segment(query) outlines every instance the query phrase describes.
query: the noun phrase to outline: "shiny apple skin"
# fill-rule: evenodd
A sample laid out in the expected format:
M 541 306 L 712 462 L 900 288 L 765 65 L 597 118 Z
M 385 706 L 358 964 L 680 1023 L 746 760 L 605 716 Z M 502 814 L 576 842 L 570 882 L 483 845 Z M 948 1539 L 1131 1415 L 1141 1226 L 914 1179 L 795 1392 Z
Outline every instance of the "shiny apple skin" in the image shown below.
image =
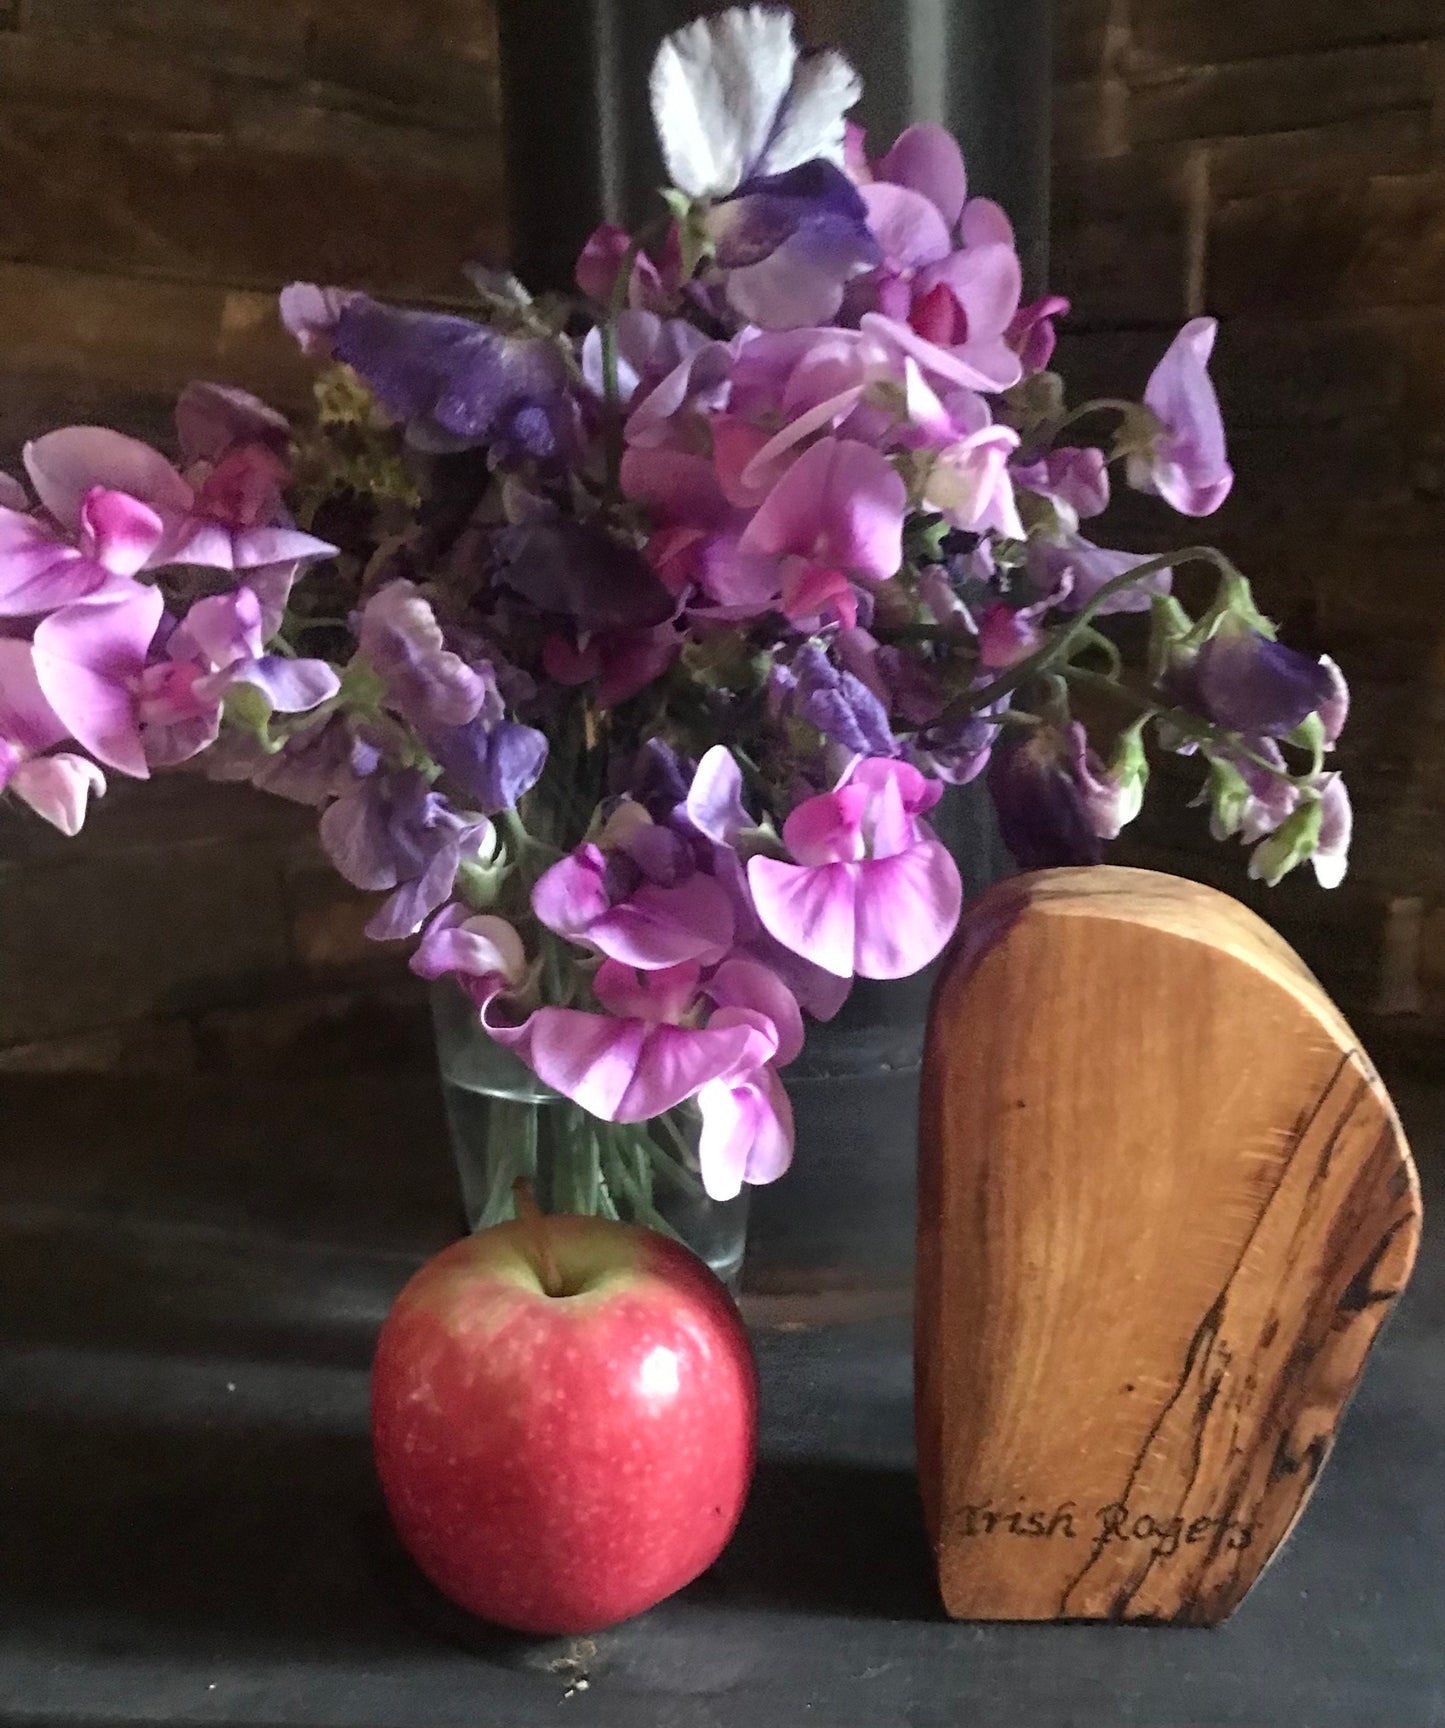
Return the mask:
M 402 1291 L 380 1334 L 372 1378 L 372 1435 L 379 1478 L 398 1535 L 421 1569 L 447 1597 L 481 1618 L 530 1634 L 572 1634 L 599 1630 L 643 1611 L 691 1582 L 715 1560 L 737 1526 L 755 1457 L 757 1380 L 748 1337 L 732 1300 L 710 1271 L 683 1247 L 652 1232 L 599 1219 L 558 1217 L 496 1226 L 451 1246 L 421 1268 Z M 577 1294 L 550 1296 L 543 1287 L 536 1232 L 544 1229 L 561 1282 Z

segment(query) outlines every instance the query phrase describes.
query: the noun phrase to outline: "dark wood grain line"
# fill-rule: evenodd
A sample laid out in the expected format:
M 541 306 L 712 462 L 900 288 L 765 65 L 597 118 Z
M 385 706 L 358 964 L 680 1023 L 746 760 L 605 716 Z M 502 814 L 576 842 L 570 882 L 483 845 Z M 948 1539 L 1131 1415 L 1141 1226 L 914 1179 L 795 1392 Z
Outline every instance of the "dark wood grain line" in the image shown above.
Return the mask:
M 1292 1145 L 1243 1245 L 1214 1299 L 1191 1338 L 1174 1390 L 1160 1409 L 1130 1467 L 1118 1499 L 1126 1503 L 1165 1424 L 1184 1395 L 1201 1355 L 1213 1351 L 1232 1287 L 1303 1146 L 1357 1052 L 1345 1050 L 1312 1105 L 1302 1113 L 1292 1133 Z M 1205 1429 L 1230 1363 L 1224 1362 L 1202 1389 L 1191 1427 L 1195 1437 L 1196 1470 L 1180 1496 L 1179 1504 L 1184 1504 L 1197 1476 L 1198 1461 L 1202 1455 Z M 1312 1176 L 1302 1210 L 1308 1210 L 1308 1198 L 1321 1185 L 1334 1149 L 1359 1100 L 1355 1096 L 1330 1135 Z M 1066 1585 L 1060 1600 L 1060 1617 L 1070 1617 L 1069 1600 L 1101 1558 L 1109 1537 L 1102 1533 L 1093 1543 L 1089 1557 Z M 1152 1560 L 1145 1564 L 1141 1577 L 1124 1591 L 1122 1608 L 1115 1601 L 1115 1619 L 1121 1617 L 1152 1566 Z M 1215 1533 L 1207 1559 L 1215 1558 L 1224 1533 L 1222 1524 Z

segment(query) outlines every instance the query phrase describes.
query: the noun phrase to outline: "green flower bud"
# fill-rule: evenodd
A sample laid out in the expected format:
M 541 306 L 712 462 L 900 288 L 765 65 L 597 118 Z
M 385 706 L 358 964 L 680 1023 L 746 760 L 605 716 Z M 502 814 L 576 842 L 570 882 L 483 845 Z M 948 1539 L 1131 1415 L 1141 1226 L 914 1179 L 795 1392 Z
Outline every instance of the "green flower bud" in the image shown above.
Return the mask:
M 1319 843 L 1322 821 L 1322 808 L 1318 798 L 1313 798 L 1299 806 L 1281 826 L 1259 844 L 1251 855 L 1248 872 L 1251 879 L 1262 880 L 1269 886 L 1274 886 L 1288 873 L 1313 855 Z

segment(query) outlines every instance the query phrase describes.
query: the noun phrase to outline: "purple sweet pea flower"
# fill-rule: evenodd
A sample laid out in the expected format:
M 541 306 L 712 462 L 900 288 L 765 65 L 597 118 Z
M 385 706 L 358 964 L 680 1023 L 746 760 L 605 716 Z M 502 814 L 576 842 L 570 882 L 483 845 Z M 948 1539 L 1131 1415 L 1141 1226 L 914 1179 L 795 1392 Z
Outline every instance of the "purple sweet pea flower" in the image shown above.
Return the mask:
M 248 783 L 260 790 L 315 809 L 356 790 L 380 765 L 380 752 L 374 744 L 357 735 L 349 718 L 335 713 L 319 723 L 290 734 L 280 751 L 269 750 L 251 733 L 227 729 L 203 760 L 208 777 L 219 781 Z
M 297 282 L 282 289 L 278 298 L 278 309 L 282 324 L 296 341 L 303 354 L 316 359 L 329 359 L 333 356 L 335 333 L 342 310 L 356 295 L 356 291 Z
M 1310 715 L 1329 705 L 1337 708 L 1342 681 L 1337 668 L 1273 640 L 1246 626 L 1227 624 L 1206 642 L 1190 662 L 1169 675 L 1170 688 L 1177 686 L 1184 699 L 1216 723 L 1232 731 L 1259 737 L 1285 737 Z
M 487 695 L 487 682 L 458 655 L 448 650 L 431 605 L 414 583 L 400 578 L 387 584 L 368 599 L 361 611 L 357 633 L 358 651 L 385 683 L 387 704 L 417 728 L 464 726 L 476 717 Z
M 994 717 L 1008 707 L 1009 698 L 1005 697 L 994 707 L 956 721 L 941 721 L 922 728 L 914 737 L 908 756 L 928 775 L 947 784 L 962 785 L 977 779 L 987 768 L 1001 729 Z
M 785 330 L 827 323 L 839 312 L 846 282 L 879 262 L 879 246 L 869 226 L 865 203 L 846 175 L 830 163 L 816 159 L 778 175 L 752 180 L 738 195 L 715 206 L 707 219 L 718 267 L 726 272 L 727 301 L 745 320 L 767 330 Z
M 546 763 L 548 744 L 545 735 L 536 729 L 504 718 L 492 720 L 481 714 L 463 726 L 434 728 L 425 735 L 436 760 L 484 814 L 491 815 L 516 807 L 521 797 L 535 785 Z
M 938 955 L 956 927 L 963 891 L 953 859 L 919 817 L 937 800 L 942 788 L 905 763 L 877 759 L 858 762 L 839 789 L 805 800 L 787 817 L 782 834 L 794 863 L 758 855 L 748 862 L 747 875 L 759 915 L 768 932 L 786 947 L 837 977 L 897 978 L 913 974 Z
M 220 726 L 223 699 L 234 686 L 246 685 L 259 692 L 272 712 L 306 713 L 338 694 L 341 680 L 326 661 L 263 653 L 265 609 L 259 596 L 246 584 L 233 592 L 198 600 L 165 642 L 163 656 L 146 667 L 137 685 L 137 711 L 148 761 L 154 767 L 175 765 L 199 753 L 215 740 Z
M 537 610 L 570 619 L 586 630 L 651 627 L 667 622 L 677 608 L 673 597 L 641 554 L 598 530 L 578 522 L 560 519 L 524 522 L 499 530 L 491 539 L 495 581 L 530 602 Z
M 808 723 L 852 755 L 891 757 L 898 751 L 887 710 L 876 694 L 854 673 L 838 668 L 817 643 L 807 643 L 786 663 L 775 666 L 774 685 L 785 711 Z
M 664 423 L 698 392 L 707 389 L 709 379 L 729 357 L 726 345 L 712 342 L 692 325 L 679 318 L 664 318 L 645 310 L 624 310 L 615 321 L 618 399 L 635 412 L 627 433 L 631 442 L 645 441 L 637 434 L 645 422 L 636 417 L 660 390 L 661 398 L 650 411 L 650 418 Z M 599 400 L 605 396 L 606 386 L 601 325 L 593 325 L 583 339 L 580 359 L 584 382 Z
M 406 425 L 408 439 L 423 449 L 445 451 L 487 445 L 508 456 L 556 457 L 565 445 L 569 420 L 566 364 L 558 344 L 538 338 L 509 336 L 459 316 L 397 309 L 355 292 L 340 301 L 328 334 L 333 353 L 362 376 L 387 412 Z M 302 317 L 297 320 L 304 331 L 315 328 Z
M 1012 476 L 1016 485 L 1046 499 L 1053 505 L 1061 527 L 1069 534 L 1076 534 L 1080 520 L 1100 514 L 1108 506 L 1110 491 L 1107 461 L 1103 451 L 1093 447 L 1060 447 L 1029 463 L 1013 465 Z
M 1210 805 L 1210 833 L 1215 840 L 1223 841 L 1237 834 L 1242 843 L 1252 846 L 1281 827 L 1294 813 L 1302 799 L 1299 787 L 1288 775 L 1286 762 L 1276 740 L 1269 738 L 1248 739 L 1249 756 L 1212 748 L 1210 754 L 1210 781 L 1192 803 Z
M 1319 704 L 1317 710 L 1323 726 L 1323 741 L 1326 748 L 1333 748 L 1337 741 L 1348 717 L 1350 705 L 1349 689 L 1340 668 L 1332 658 L 1325 654 L 1318 662 L 1331 683 L 1330 693 Z
M 792 16 L 784 10 L 752 5 L 698 20 L 665 38 L 653 63 L 650 90 L 654 120 L 672 185 L 709 206 L 704 220 L 733 308 L 751 322 L 774 330 L 823 323 L 837 312 L 847 279 L 878 264 L 879 253 L 856 189 L 844 173 L 844 116 L 862 90 L 857 74 L 832 50 L 805 54 L 794 43 Z
M 476 814 L 458 812 L 413 769 L 395 774 L 375 774 L 331 804 L 322 815 L 319 828 L 322 845 L 339 873 L 356 888 L 393 892 L 367 927 L 367 934 L 378 940 L 394 940 L 413 933 L 451 896 L 459 868 L 489 852 L 496 842 L 491 822 Z
M 1352 807 L 1343 779 L 1337 772 L 1324 777 L 1320 793 L 1321 821 L 1318 839 L 1311 861 L 1317 880 L 1322 887 L 1329 889 L 1339 886 L 1346 874 L 1353 826 Z
M 1233 471 L 1226 458 L 1225 435 L 1218 402 L 1207 368 L 1217 332 L 1216 320 L 1198 317 L 1185 325 L 1152 373 L 1143 398 L 1161 426 L 1148 453 L 1131 455 L 1126 466 L 1130 484 L 1139 490 L 1160 495 L 1178 512 L 1192 516 L 1206 516 L 1220 507 L 1233 485 Z
M 680 802 L 688 822 L 715 845 L 733 847 L 742 833 L 756 826 L 742 801 L 742 772 L 732 753 L 724 745 L 714 745 L 703 754 Z
M 1080 751 L 1072 727 L 1067 734 L 1041 724 L 1022 737 L 1003 739 L 993 753 L 988 772 L 988 786 L 998 817 L 1001 835 L 1016 863 L 1025 870 L 1100 863 L 1103 856 L 1101 842 L 1079 774 Z
M 615 815 L 607 828 L 620 830 L 615 845 L 585 844 L 547 871 L 534 886 L 531 904 L 542 924 L 573 941 L 587 943 L 609 958 L 641 970 L 660 970 L 686 962 L 717 963 L 733 944 L 734 922 L 728 895 L 716 880 L 696 868 L 689 846 L 677 833 L 653 824 L 639 805 L 624 806 L 626 824 Z
M 1066 535 L 1056 541 L 1035 536 L 1029 539 L 1027 557 L 1029 574 L 1038 588 L 1053 595 L 1055 605 L 1076 608 L 1090 602 L 1105 584 L 1152 559 L 1148 555 L 1101 548 L 1079 535 Z M 1171 570 L 1157 570 L 1134 585 L 1126 585 L 1101 604 L 1098 615 L 1149 610 L 1152 595 L 1169 593 L 1172 581 Z

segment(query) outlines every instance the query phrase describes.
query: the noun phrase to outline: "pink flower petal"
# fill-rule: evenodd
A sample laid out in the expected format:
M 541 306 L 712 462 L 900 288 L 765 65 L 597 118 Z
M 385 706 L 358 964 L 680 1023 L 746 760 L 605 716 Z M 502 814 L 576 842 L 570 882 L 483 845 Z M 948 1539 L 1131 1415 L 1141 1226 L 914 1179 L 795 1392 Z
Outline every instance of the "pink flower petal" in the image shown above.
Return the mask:
M 10 790 L 65 836 L 74 837 L 83 825 L 90 796 L 102 796 L 106 790 L 105 776 L 93 762 L 73 754 L 64 753 L 22 761 L 17 767 L 9 783 Z
M 110 602 L 139 591 L 129 578 L 113 574 L 58 538 L 50 524 L 33 516 L 0 508 L 0 617 L 31 617 L 69 605 Z
M 867 786 L 845 786 L 833 792 L 820 794 L 801 802 L 786 818 L 782 833 L 785 843 L 796 862 L 810 866 L 855 861 L 866 856 L 863 823 L 872 795 Z
M 931 200 L 949 229 L 958 221 L 967 195 L 967 180 L 963 156 L 954 137 L 940 125 L 920 122 L 901 133 L 889 151 L 876 165 L 875 175 L 898 186 L 909 188 Z
M 36 677 L 47 700 L 72 737 L 103 763 L 136 778 L 148 778 L 149 770 L 138 726 L 132 687 L 140 676 L 163 611 L 162 597 L 156 589 L 141 589 L 135 598 L 101 606 L 68 607 L 44 619 L 36 628 L 34 643 Z
M 189 651 L 193 647 L 213 669 L 225 668 L 237 661 L 259 657 L 262 650 L 262 609 L 259 597 L 249 588 L 243 587 L 230 594 L 208 597 L 194 603 L 168 649 L 178 659 L 177 646 Z
M 87 493 L 81 504 L 81 550 L 103 568 L 115 574 L 133 576 L 145 567 L 164 533 L 164 525 L 160 516 L 147 505 L 123 492 L 96 487 Z
M 45 699 L 36 674 L 33 653 L 30 642 L 0 637 L 0 739 L 19 747 L 27 753 L 48 750 L 67 736 L 66 728 Z
M 758 914 L 766 930 L 788 949 L 838 977 L 852 977 L 854 970 L 856 872 L 863 867 L 856 863 L 837 863 L 814 867 L 795 865 L 760 856 L 748 862 L 748 880 Z
M 832 603 L 848 628 L 856 623 L 857 609 L 850 582 L 841 570 L 799 559 L 789 559 L 785 568 L 781 607 L 788 618 L 794 620 L 816 617 Z
M 708 1083 L 697 1095 L 703 1121 L 699 1145 L 700 1170 L 705 1189 L 714 1200 L 735 1198 L 744 1183 L 761 1186 L 783 1174 L 792 1161 L 794 1130 L 791 1103 L 776 1072 L 768 1065 L 741 1081 L 716 1080 Z
M 1012 224 L 1005 210 L 994 201 L 986 198 L 976 198 L 966 203 L 960 219 L 960 236 L 966 248 L 995 244 L 1004 245 L 1011 249 L 1015 248 L 1015 236 Z
M 882 248 L 886 268 L 904 272 L 936 262 L 949 254 L 952 248 L 948 225 L 934 203 L 922 194 L 899 185 L 876 182 L 860 190 L 867 210 L 869 225 Z
M 598 1000 L 609 1013 L 621 1017 L 634 1017 L 650 1023 L 680 1023 L 696 1004 L 702 969 L 693 961 L 647 972 L 607 958 L 599 967 L 593 981 L 593 988 Z
M 943 783 L 924 774 L 910 763 L 884 758 L 861 758 L 853 764 L 847 776 L 847 783 L 865 787 L 876 794 L 887 784 L 896 785 L 908 814 L 917 815 L 930 811 L 939 801 L 943 792 Z
M 604 1120 L 623 1122 L 646 1121 L 691 1097 L 707 1082 L 733 1070 L 757 1043 L 757 1031 L 746 1025 L 696 1030 L 549 1007 L 536 1010 L 521 1026 L 495 1025 L 495 1014 L 489 1010 L 484 1020 L 493 1038 L 520 1056 L 545 1083 Z
M 192 506 L 193 491 L 172 465 L 159 453 L 141 441 L 105 428 L 82 426 L 58 429 L 24 446 L 23 461 L 41 503 L 71 533 L 79 532 L 85 496 L 98 486 L 120 492 L 151 507 L 164 516 L 184 514 Z
M 532 890 L 532 908 L 542 923 L 559 934 L 570 937 L 583 937 L 594 922 L 609 910 L 610 901 L 604 885 L 605 857 L 598 847 L 588 843 L 553 865 L 537 881 Z
M 878 450 L 856 441 L 824 437 L 798 458 L 768 495 L 743 535 L 743 550 L 795 555 L 881 578 L 894 576 L 902 560 L 902 529 L 907 500 L 905 484 Z
M 496 978 L 498 986 L 519 984 L 526 972 L 526 956 L 520 935 L 508 921 L 491 914 L 468 915 L 468 909 L 460 904 L 448 908 L 431 922 L 410 961 L 410 970 L 427 980 L 454 973 L 477 979 Z
M 924 967 L 940 953 L 956 929 L 962 902 L 962 885 L 954 860 L 937 839 L 928 834 L 908 849 L 890 857 L 872 859 L 853 867 L 856 873 L 856 928 L 853 961 L 858 976 L 876 979 L 891 979 L 909 976 Z
M 801 1010 L 794 994 L 770 968 L 758 961 L 744 958 L 731 958 L 723 963 L 707 984 L 706 993 L 717 1007 L 746 1009 L 763 1016 L 774 1029 L 777 1064 L 783 1066 L 795 1059 L 802 1049 L 804 1030 Z
M 732 508 L 724 494 L 713 464 L 706 457 L 672 449 L 631 447 L 623 455 L 621 474 L 622 489 L 628 498 L 647 506 L 659 523 L 709 527 L 719 527 L 732 520 Z
M 1011 245 L 996 241 L 953 253 L 919 272 L 918 289 L 923 292 L 940 282 L 946 283 L 964 308 L 968 318 L 968 342 L 1001 338 L 1018 310 L 1021 293 L 1021 272 L 1018 257 Z
M 726 952 L 733 940 L 733 910 L 724 889 L 709 876 L 695 875 L 671 888 L 646 882 L 625 900 L 589 924 L 584 936 L 604 954 L 627 965 L 647 970 L 669 967 L 691 960 L 714 962 Z

